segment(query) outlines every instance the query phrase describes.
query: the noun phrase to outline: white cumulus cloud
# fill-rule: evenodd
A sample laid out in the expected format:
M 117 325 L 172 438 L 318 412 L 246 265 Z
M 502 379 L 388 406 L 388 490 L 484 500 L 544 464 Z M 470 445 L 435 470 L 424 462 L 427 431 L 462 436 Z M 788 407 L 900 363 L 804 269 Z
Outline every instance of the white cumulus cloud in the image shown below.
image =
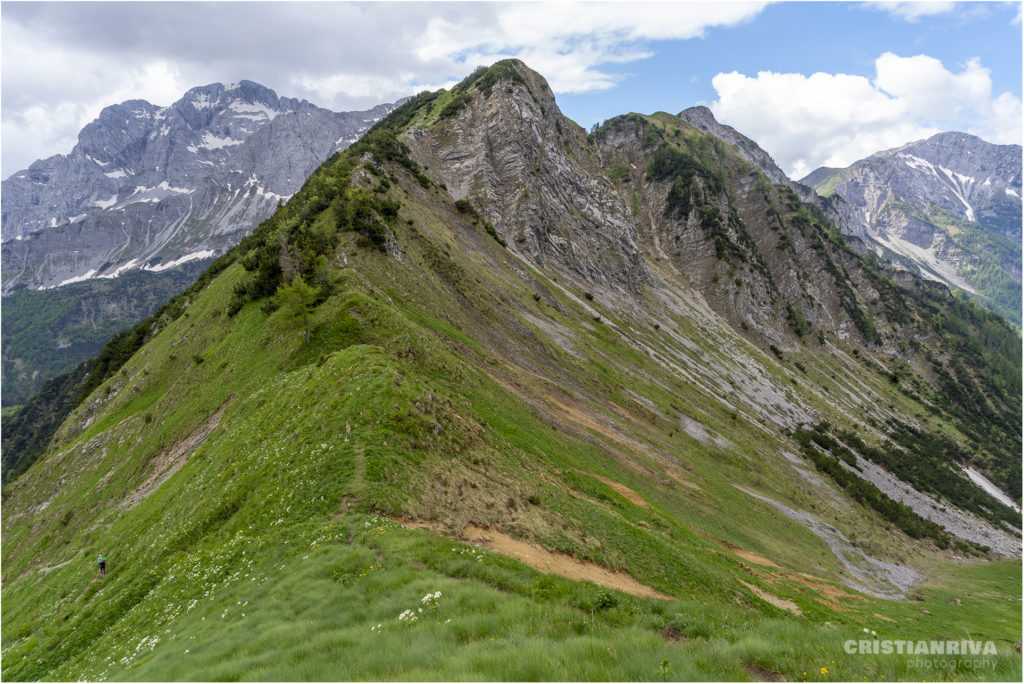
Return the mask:
M 954 73 L 938 60 L 925 55 L 903 57 L 887 52 L 876 59 L 874 81 L 859 75 L 819 73 L 812 74 L 760 72 L 754 77 L 735 72 L 718 74 L 711 80 L 719 98 L 710 105 L 717 118 L 756 140 L 792 178 L 799 179 L 820 165 L 841 167 L 877 152 L 948 130 L 962 130 L 999 144 L 1021 143 L 1021 99 L 1008 92 L 993 96 L 990 71 L 974 58 Z
M 949 1 L 939 1 L 891 2 L 883 1 L 866 3 L 864 4 L 869 7 L 885 11 L 911 22 L 916 22 L 922 17 L 950 12 L 954 10 L 956 3 Z
M 523 2 L 495 5 L 493 16 L 467 15 L 438 17 L 431 20 L 414 48 L 415 54 L 425 62 L 436 61 L 448 64 L 454 69 L 486 64 L 508 57 L 519 58 L 544 75 L 555 93 L 577 93 L 612 88 L 623 76 L 608 70 L 606 65 L 627 63 L 652 56 L 643 44 L 653 40 L 681 40 L 702 37 L 709 28 L 735 25 L 754 18 L 768 2 L 679 2 L 675 3 L 657 2 Z

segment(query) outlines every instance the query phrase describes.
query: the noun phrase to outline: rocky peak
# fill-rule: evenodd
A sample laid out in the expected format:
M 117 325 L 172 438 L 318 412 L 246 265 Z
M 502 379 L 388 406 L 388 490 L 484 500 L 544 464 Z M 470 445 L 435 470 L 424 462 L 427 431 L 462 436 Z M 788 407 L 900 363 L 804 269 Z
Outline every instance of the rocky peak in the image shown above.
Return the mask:
M 272 90 L 252 81 L 244 80 L 238 83 L 228 84 L 215 83 L 191 89 L 177 102 L 170 108 L 179 114 L 191 128 L 198 129 L 206 128 L 220 119 L 265 122 L 271 120 L 281 113 L 304 108 L 315 108 L 308 101 L 291 98 L 281 98 Z
M 354 141 L 392 107 L 383 105 L 365 112 L 334 113 L 298 99 L 280 97 L 272 90 L 248 80 L 233 84 L 211 84 L 191 89 L 172 105 L 163 108 L 138 99 L 107 107 L 79 134 L 79 142 L 70 153 L 41 160 L 3 181 L 4 293 L 19 285 L 42 289 L 96 277 L 112 277 L 132 268 L 162 269 L 184 258 L 204 258 L 222 252 L 296 191 L 319 163 Z
M 628 204 L 615 192 L 589 150 L 585 131 L 562 114 L 545 79 L 518 60 L 504 60 L 487 69 L 480 68 L 453 89 L 437 98 L 429 113 L 405 135 L 414 157 L 443 181 L 454 199 L 467 199 L 483 209 L 509 248 L 539 264 L 554 266 L 586 281 L 607 286 L 612 291 L 637 291 L 650 276 L 638 248 L 635 220 Z
M 870 231 L 866 241 L 878 255 L 901 261 L 926 276 L 977 296 L 988 306 L 1014 321 L 1020 322 L 1021 147 L 1017 145 L 995 145 L 963 132 L 945 132 L 892 149 L 880 151 L 843 169 L 818 169 L 802 180 L 822 194 L 841 198 L 854 207 Z
M 794 182 L 779 168 L 770 155 L 753 140 L 743 135 L 730 126 L 719 123 L 708 107 L 698 106 L 681 111 L 678 117 L 702 132 L 712 135 L 733 147 L 745 160 L 752 164 L 772 182 L 786 186 L 793 190 L 802 201 L 817 205 L 832 219 L 843 234 L 858 240 L 865 240 L 867 233 L 863 218 L 840 198 L 827 202 L 822 202 L 812 188 L 802 182 Z
M 747 161 L 753 164 L 773 182 L 789 186 L 797 190 L 798 186 L 789 179 L 783 171 L 779 168 L 770 155 L 752 140 L 741 134 L 731 127 L 718 122 L 709 108 L 702 106 L 696 106 L 682 111 L 677 116 L 702 132 L 711 134 L 735 148 Z M 804 191 L 799 194 L 808 194 Z

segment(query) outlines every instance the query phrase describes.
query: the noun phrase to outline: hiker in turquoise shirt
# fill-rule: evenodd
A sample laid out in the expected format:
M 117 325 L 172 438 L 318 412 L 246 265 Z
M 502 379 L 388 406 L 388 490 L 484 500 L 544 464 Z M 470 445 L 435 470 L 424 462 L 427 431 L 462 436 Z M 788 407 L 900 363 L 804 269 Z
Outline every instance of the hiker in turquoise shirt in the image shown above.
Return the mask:
M 98 559 L 98 565 L 101 576 L 106 574 L 106 559 L 104 555 L 100 555 Z

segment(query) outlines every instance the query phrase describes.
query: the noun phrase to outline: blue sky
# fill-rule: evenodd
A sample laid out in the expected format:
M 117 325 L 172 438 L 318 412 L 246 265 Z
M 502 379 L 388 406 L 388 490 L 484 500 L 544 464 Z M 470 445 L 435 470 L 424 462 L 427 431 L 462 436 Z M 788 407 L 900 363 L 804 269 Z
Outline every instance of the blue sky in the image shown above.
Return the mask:
M 900 16 L 863 3 L 785 2 L 766 6 L 754 19 L 732 27 L 708 29 L 706 37 L 682 41 L 659 41 L 649 44 L 654 56 L 622 67 L 622 73 L 632 73 L 613 90 L 559 97 L 562 109 L 584 126 L 620 113 L 622 101 L 634 103 L 635 110 L 646 114 L 659 109 L 673 113 L 697 103 L 709 103 L 717 98 L 710 81 L 716 73 L 734 71 L 754 75 L 759 71 L 811 73 L 817 71 L 874 76 L 874 60 L 886 51 L 905 56 L 924 54 L 937 58 L 948 68 L 954 68 L 977 56 L 992 72 L 993 88 L 998 92 L 1009 91 L 1020 97 L 1022 80 L 1021 25 L 1014 23 L 1019 7 L 1016 3 L 961 3 L 960 9 L 908 21 Z
M 945 130 L 964 130 L 998 143 L 1021 143 L 1021 39 L 1020 2 L 839 2 L 488 3 L 203 2 L 81 3 L 4 2 L 0 9 L 2 38 L 3 178 L 44 156 L 71 151 L 79 130 L 107 105 L 137 97 L 168 106 L 192 86 L 249 79 L 271 87 L 283 96 L 301 97 L 334 110 L 362 109 L 426 89 L 450 86 L 478 65 L 514 55 L 547 77 L 565 114 L 585 127 L 626 111 L 676 111 L 703 103 L 722 121 L 759 142 L 796 179 L 821 164 L 846 165 L 864 156 Z
M 635 111 L 648 113 L 659 110 L 675 113 L 696 104 L 711 105 L 719 119 L 760 142 L 792 177 L 800 177 L 825 162 L 844 166 L 877 150 L 901 144 L 937 131 L 954 129 L 972 132 L 996 143 L 1020 143 L 1020 115 L 1022 47 L 1019 3 L 949 3 L 949 10 L 909 19 L 876 3 L 786 2 L 767 5 L 754 17 L 735 26 L 709 28 L 702 39 L 651 42 L 647 47 L 653 54 L 649 58 L 621 66 L 624 77 L 614 89 L 558 97 L 564 112 L 585 127 L 618 114 L 625 102 Z M 999 135 L 980 118 L 975 108 L 961 106 L 959 112 L 947 101 L 935 101 L 934 107 L 906 113 L 898 121 L 912 125 L 896 126 L 865 136 L 861 143 L 828 155 L 828 148 L 804 160 L 794 172 L 802 137 L 815 135 L 814 129 L 791 122 L 792 135 L 772 137 L 767 129 L 787 127 L 766 108 L 750 110 L 745 116 L 724 106 L 713 106 L 720 99 L 712 81 L 720 73 L 738 72 L 752 79 L 765 70 L 779 74 L 846 74 L 876 80 L 876 60 L 886 52 L 905 58 L 923 55 L 936 59 L 946 69 L 959 75 L 973 58 L 990 71 L 992 94 L 1009 93 L 1017 99 L 1016 123 L 1002 126 Z M 809 87 L 793 92 L 794 99 L 813 100 L 815 89 Z M 853 122 L 842 121 L 852 137 L 857 129 Z

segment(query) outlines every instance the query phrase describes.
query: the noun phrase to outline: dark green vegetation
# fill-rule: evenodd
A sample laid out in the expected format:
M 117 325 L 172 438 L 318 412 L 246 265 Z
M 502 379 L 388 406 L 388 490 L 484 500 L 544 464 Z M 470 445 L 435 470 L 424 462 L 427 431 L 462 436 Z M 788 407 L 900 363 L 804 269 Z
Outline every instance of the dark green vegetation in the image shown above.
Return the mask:
M 894 368 L 885 293 L 856 305 L 877 324 L 863 336 L 835 295 L 835 311 L 853 332 L 846 341 L 800 301 L 789 321 L 773 257 L 779 233 L 821 242 L 839 274 L 867 278 L 862 263 L 838 249 L 827 225 L 788 232 L 803 212 L 776 189 L 777 229 L 757 225 L 751 205 L 738 195 L 717 205 L 726 236 L 748 259 L 719 260 L 709 231 L 693 268 L 707 268 L 707 300 L 721 306 L 715 286 L 741 299 L 770 278 L 778 284 L 775 348 L 701 304 L 666 265 L 650 260 L 666 285 L 636 293 L 531 261 L 496 242 L 505 226 L 483 196 L 454 200 L 420 156 L 480 109 L 520 93 L 516 106 L 554 112 L 535 75 L 516 63 L 502 63 L 522 80 L 477 73 L 463 107 L 449 118 L 440 115 L 453 93 L 420 95 L 314 174 L 296 197 L 152 319 L 112 344 L 41 459 L 3 490 L 3 679 L 395 680 L 684 679 L 896 680 L 919 675 L 902 656 L 847 655 L 842 643 L 873 629 L 881 639 L 992 639 L 999 649 L 983 671 L 964 664 L 932 674 L 944 679 L 1020 679 L 1020 659 L 1011 647 L 1019 631 L 1020 560 L 985 555 L 951 558 L 926 535 L 916 540 L 815 473 L 784 458 L 801 446 L 788 433 L 811 415 L 878 441 L 888 414 L 911 422 L 928 413 L 928 432 L 971 448 L 929 376 L 929 361 Z M 932 305 L 981 346 L 978 357 L 959 356 L 913 306 L 903 314 L 934 335 L 918 344 L 943 368 L 960 362 L 965 389 L 1001 358 L 952 299 Z M 845 563 L 810 528 L 765 501 L 779 502 L 840 531 L 867 555 L 920 572 L 917 585 L 904 588 Z M 636 178 L 621 177 L 622 207 L 634 200 L 654 229 L 676 219 L 639 179 L 649 163 L 638 158 Z M 545 147 L 584 166 L 598 154 L 564 121 L 558 134 L 570 144 Z M 708 142 L 715 152 L 724 194 L 731 194 L 739 160 Z M 611 586 L 573 581 L 532 569 L 543 558 Z M 518 118 L 495 132 L 531 143 Z M 634 155 L 648 154 L 675 134 L 658 131 Z M 293 304 L 285 293 L 301 281 L 310 289 Z M 98 578 L 93 563 L 103 553 L 111 573 Z M 637 238 L 650 251 L 650 233 Z
M 827 426 L 817 425 L 813 430 L 799 429 L 794 436 L 802 451 L 815 465 L 817 469 L 826 473 L 855 500 L 873 509 L 913 538 L 931 537 L 938 547 L 944 549 L 950 547 L 950 536 L 938 525 L 917 515 L 911 508 L 888 497 L 874 485 L 838 463 L 840 458 L 855 470 L 860 470 L 852 451 L 828 435 Z M 887 453 L 879 449 L 868 447 L 854 435 L 844 434 L 843 439 L 855 444 L 858 452 L 867 456 L 922 491 L 929 491 L 943 496 L 955 504 L 998 522 L 1002 517 L 1012 522 L 1016 516 L 1011 509 L 996 503 L 998 514 L 982 509 L 975 501 L 977 488 L 963 488 L 962 477 L 951 472 L 946 459 L 936 457 L 914 461 L 904 455 Z M 986 552 L 989 548 L 957 542 L 958 547 L 963 551 L 970 551 L 972 546 Z M 985 496 L 985 505 L 991 505 L 990 497 Z
M 94 361 L 90 360 L 82 363 L 71 371 L 46 381 L 28 404 L 15 408 L 3 416 L 1 454 L 2 476 L 4 484 L 23 473 L 44 452 L 52 436 L 79 403 L 80 391 L 91 372 Z
M 98 279 L 43 291 L 22 289 L 4 297 L 2 306 L 3 362 L 2 405 L 7 406 L 25 403 L 48 379 L 68 372 L 80 363 L 94 357 L 112 336 L 148 316 L 167 300 L 187 287 L 209 265 L 209 261 L 184 264 L 167 272 L 155 273 L 131 271 L 116 279 Z

